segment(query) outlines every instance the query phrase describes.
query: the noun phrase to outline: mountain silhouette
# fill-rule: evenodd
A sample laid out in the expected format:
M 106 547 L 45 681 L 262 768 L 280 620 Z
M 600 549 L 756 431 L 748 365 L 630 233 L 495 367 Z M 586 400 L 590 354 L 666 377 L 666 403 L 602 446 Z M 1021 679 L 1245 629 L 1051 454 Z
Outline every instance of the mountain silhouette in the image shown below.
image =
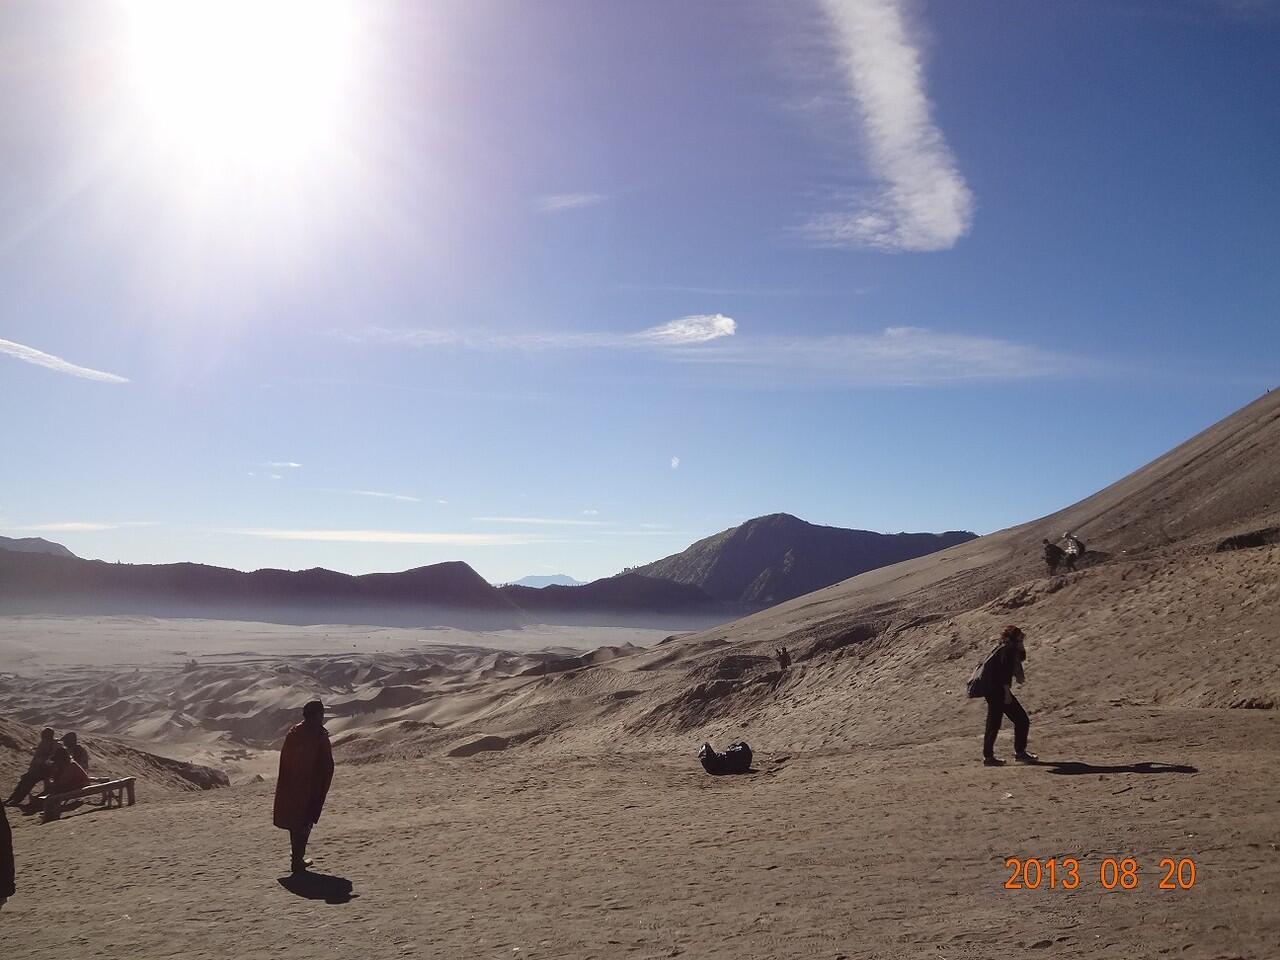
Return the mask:
M 884 534 L 812 524 L 784 512 L 756 518 L 701 540 L 679 553 L 640 567 L 632 571 L 646 576 L 699 587 L 712 597 L 726 603 L 769 605 L 792 599 L 877 568 L 922 556 L 977 538 L 972 532 Z

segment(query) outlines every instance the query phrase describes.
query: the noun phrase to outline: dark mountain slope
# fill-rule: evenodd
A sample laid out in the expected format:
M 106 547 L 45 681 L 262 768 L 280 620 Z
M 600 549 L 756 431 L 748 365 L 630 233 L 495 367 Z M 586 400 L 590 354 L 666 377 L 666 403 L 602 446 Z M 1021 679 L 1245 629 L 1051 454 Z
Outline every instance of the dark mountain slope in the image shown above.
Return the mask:
M 763 605 L 782 602 L 823 588 L 869 570 L 921 556 L 974 539 L 976 535 L 968 532 L 883 534 L 810 524 L 791 515 L 779 513 L 757 518 L 697 542 L 682 552 L 639 568 L 635 572 L 651 577 L 700 587 L 718 601 Z
M 244 619 L 291 623 L 349 622 L 394 625 L 426 625 L 438 622 L 514 626 L 521 620 L 520 611 L 465 563 L 441 563 L 400 572 L 353 576 L 320 568 L 301 571 L 266 569 L 249 572 L 191 563 L 136 565 L 0 551 L 0 613 L 143 613 L 152 615 Z

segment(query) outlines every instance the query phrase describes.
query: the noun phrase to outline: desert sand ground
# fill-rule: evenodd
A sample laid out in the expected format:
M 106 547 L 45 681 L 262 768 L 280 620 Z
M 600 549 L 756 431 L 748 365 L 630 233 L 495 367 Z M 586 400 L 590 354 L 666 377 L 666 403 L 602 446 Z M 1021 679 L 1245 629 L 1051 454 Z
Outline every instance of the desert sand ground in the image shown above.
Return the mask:
M 1280 813 L 1273 777 L 1280 744 L 1272 717 L 1254 712 L 1113 708 L 1071 721 L 1046 721 L 1034 730 L 1044 766 L 988 769 L 974 762 L 978 708 L 966 734 L 927 744 L 785 755 L 758 748 L 755 775 L 715 778 L 704 775 L 689 754 L 615 752 L 579 757 L 528 752 L 339 767 L 329 806 L 312 839 L 316 878 L 292 892 L 286 885 L 287 837 L 270 825 L 270 785 L 237 787 L 115 811 L 81 813 L 44 826 L 23 817 L 15 827 L 22 891 L 0 915 L 0 951 L 6 957 L 453 957 L 941 958 L 975 960 L 1009 956 L 1269 959 L 1280 956 Z M 1076 857 L 1081 863 L 1079 889 L 1005 890 L 1005 857 Z M 1097 874 L 1104 858 L 1129 856 L 1140 863 L 1136 889 L 1105 891 Z M 1192 858 L 1198 872 L 1191 890 L 1159 890 L 1161 858 Z

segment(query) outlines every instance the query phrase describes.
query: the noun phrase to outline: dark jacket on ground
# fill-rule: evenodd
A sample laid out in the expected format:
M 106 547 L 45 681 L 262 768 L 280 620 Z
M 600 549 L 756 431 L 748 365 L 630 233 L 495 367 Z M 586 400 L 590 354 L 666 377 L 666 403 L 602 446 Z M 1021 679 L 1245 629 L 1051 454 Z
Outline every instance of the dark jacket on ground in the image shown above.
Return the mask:
M 0 900 L 7 899 L 15 895 L 15 869 L 11 829 L 8 822 L 5 808 L 0 805 Z

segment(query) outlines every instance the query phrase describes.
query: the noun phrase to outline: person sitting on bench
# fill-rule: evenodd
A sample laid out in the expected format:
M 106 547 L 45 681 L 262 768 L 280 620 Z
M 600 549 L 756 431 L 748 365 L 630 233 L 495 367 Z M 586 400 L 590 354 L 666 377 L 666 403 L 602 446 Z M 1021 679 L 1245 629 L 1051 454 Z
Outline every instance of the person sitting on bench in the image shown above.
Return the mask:
M 78 742 L 77 734 L 73 732 L 66 732 L 60 740 L 73 760 L 87 773 L 90 769 L 89 755 L 87 749 Z
M 57 744 L 55 731 L 51 728 L 44 728 L 41 733 L 41 738 L 33 753 L 28 770 L 22 777 L 5 803 L 9 806 L 20 806 L 25 802 L 36 784 L 48 777 L 48 765 Z
M 57 746 L 49 765 L 50 777 L 46 794 L 50 796 L 79 790 L 90 785 L 90 778 L 84 769 L 73 759 L 65 747 Z

